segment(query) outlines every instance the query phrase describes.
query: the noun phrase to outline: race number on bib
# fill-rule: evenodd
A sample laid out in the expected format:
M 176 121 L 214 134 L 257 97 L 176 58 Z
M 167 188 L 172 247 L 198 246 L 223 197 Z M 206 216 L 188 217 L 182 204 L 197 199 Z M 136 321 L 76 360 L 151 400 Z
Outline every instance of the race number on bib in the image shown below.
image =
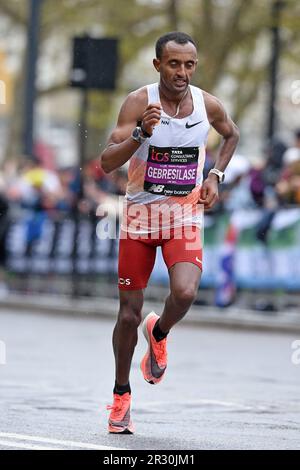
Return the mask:
M 193 190 L 196 184 L 199 151 L 199 147 L 160 147 L 150 146 L 149 151 L 144 182 L 144 190 L 154 194 L 168 196 L 186 196 Z

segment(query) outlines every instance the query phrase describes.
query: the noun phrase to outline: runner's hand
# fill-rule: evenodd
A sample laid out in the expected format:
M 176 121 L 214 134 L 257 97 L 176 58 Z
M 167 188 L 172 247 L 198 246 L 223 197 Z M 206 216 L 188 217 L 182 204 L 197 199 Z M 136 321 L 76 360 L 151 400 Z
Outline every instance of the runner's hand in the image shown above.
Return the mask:
M 145 110 L 142 117 L 142 127 L 148 134 L 152 135 L 153 131 L 153 128 L 159 123 L 161 116 L 161 112 L 162 108 L 160 103 L 150 103 Z
M 209 176 L 203 183 L 201 188 L 200 195 L 198 202 L 199 204 L 203 204 L 204 206 L 204 210 L 208 210 L 212 208 L 214 204 L 218 202 L 219 198 L 218 189 L 218 183 L 216 178 L 214 175 L 211 177 Z

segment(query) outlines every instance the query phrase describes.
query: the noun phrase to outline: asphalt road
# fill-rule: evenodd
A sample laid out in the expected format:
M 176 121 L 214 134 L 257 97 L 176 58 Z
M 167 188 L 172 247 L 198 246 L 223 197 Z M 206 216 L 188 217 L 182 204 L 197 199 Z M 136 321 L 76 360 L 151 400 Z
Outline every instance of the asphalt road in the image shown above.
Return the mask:
M 155 387 L 143 381 L 138 362 L 144 353 L 146 344 L 141 331 L 134 358 L 131 379 L 133 399 L 132 415 L 136 428 L 135 436 L 112 436 L 107 433 L 107 417 L 106 404 L 111 403 L 114 374 L 111 344 L 112 322 L 108 320 L 22 312 L 0 311 L 0 339 L 6 343 L 7 365 L 0 365 L 0 449 L 75 449 L 112 448 L 158 450 L 175 449 L 300 449 L 300 365 L 293 365 L 291 344 L 299 335 L 233 331 L 177 325 L 169 338 L 169 366 L 164 381 Z

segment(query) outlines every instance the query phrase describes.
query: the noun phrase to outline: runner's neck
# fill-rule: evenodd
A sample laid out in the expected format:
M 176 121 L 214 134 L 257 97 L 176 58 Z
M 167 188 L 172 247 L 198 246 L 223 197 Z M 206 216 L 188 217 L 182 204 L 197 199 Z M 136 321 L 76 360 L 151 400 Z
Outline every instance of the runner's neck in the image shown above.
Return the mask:
M 182 104 L 185 98 L 188 94 L 189 90 L 189 85 L 183 93 L 180 93 L 179 100 L 178 98 L 176 99 L 173 97 L 167 96 L 167 94 L 162 89 L 161 84 L 159 84 L 159 90 L 160 98 L 162 98 L 163 97 L 168 104 L 171 102 L 176 104 L 176 109 L 175 113 L 169 118 L 173 118 L 177 117 L 180 111 L 180 107 Z
M 175 94 L 163 88 L 161 84 L 159 84 L 159 94 L 168 102 L 170 102 L 176 104 L 176 106 L 183 101 L 184 98 L 188 95 L 189 89 L 189 84 L 188 86 L 184 91 L 177 94 Z

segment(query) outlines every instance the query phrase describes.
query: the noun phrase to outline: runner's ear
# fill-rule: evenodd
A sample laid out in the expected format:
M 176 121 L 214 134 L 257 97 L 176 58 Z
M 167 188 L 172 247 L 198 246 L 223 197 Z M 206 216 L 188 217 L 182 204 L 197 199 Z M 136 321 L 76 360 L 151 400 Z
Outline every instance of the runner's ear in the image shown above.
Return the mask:
M 155 68 L 157 71 L 158 72 L 160 72 L 160 60 L 156 58 L 153 59 L 153 64 Z

